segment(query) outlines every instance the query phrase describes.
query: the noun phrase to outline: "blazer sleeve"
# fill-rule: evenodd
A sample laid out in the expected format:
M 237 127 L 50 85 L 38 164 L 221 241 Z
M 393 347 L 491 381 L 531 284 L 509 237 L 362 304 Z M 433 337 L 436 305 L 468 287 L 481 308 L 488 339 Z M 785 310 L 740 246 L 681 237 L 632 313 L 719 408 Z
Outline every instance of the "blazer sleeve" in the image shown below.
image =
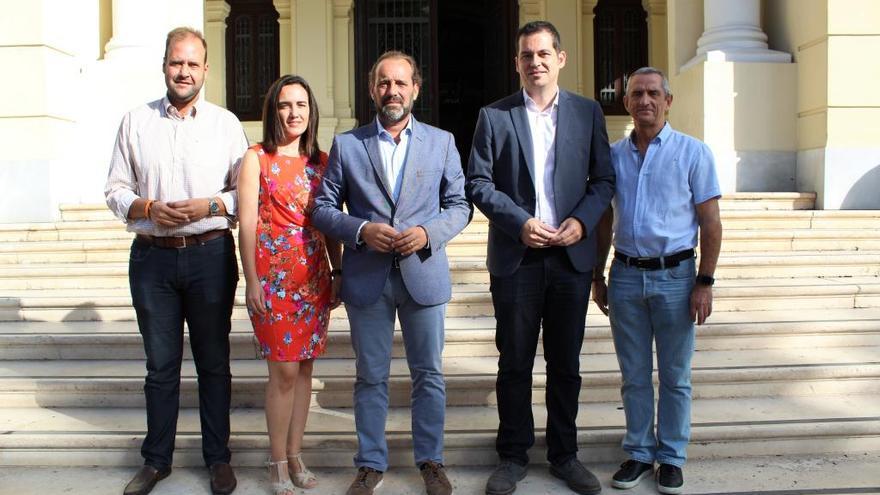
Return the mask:
M 519 206 L 507 194 L 495 188 L 494 177 L 496 166 L 493 150 L 495 138 L 492 123 L 486 108 L 482 108 L 479 114 L 468 164 L 468 170 L 466 190 L 469 199 L 491 222 L 513 239 L 519 239 L 522 227 L 531 217 L 529 213 Z M 514 173 L 508 169 L 506 173 Z
M 464 187 L 465 180 L 461 165 L 461 160 L 455 144 L 454 137 L 450 134 L 446 134 L 445 158 L 440 187 L 440 213 L 428 221 L 422 224 L 428 234 L 430 251 L 434 252 L 442 248 L 467 225 L 471 213 L 469 204 L 465 196 Z
M 603 214 L 608 207 L 615 190 L 615 183 L 616 175 L 611 160 L 610 150 L 604 116 L 598 103 L 591 101 L 593 119 L 589 163 L 589 179 L 586 193 L 573 210 L 571 216 L 576 218 L 582 223 L 586 236 L 593 232 Z
M 358 249 L 357 236 L 360 225 L 365 221 L 342 212 L 342 206 L 346 199 L 347 187 L 342 158 L 342 145 L 337 137 L 333 142 L 322 182 L 318 189 L 310 219 L 313 225 L 327 236 L 339 240 L 352 249 Z

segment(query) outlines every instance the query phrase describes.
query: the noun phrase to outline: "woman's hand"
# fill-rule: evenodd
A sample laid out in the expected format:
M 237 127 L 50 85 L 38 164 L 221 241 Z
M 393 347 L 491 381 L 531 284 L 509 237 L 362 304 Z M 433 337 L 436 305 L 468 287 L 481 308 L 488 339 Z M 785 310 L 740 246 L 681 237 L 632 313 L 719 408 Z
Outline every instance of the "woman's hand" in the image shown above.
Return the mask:
M 258 284 L 246 284 L 246 304 L 247 308 L 251 314 L 255 314 L 264 317 L 267 312 L 265 304 L 265 300 L 262 286 Z

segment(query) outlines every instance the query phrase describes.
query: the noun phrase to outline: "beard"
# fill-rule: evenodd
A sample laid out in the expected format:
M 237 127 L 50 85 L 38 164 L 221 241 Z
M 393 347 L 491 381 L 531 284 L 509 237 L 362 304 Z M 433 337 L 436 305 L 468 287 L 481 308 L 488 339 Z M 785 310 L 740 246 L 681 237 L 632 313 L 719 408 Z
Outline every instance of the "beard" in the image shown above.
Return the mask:
M 412 101 L 410 101 L 408 105 L 404 100 L 399 98 L 387 97 L 382 101 L 382 105 L 378 109 L 381 121 L 389 123 L 397 123 L 401 121 L 411 113 L 412 107 Z M 399 104 L 399 106 L 391 105 L 392 100 Z

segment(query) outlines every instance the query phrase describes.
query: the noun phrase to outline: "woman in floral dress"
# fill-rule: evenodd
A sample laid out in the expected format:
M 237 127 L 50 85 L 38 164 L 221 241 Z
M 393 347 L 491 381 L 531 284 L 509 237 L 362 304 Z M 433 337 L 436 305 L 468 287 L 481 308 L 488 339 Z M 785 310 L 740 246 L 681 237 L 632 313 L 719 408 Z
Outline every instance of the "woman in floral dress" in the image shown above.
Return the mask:
M 309 219 L 314 197 L 325 170 L 327 155 L 319 150 L 317 139 L 318 109 L 308 82 L 297 76 L 285 75 L 272 84 L 266 96 L 263 112 L 263 142 L 249 148 L 243 159 L 238 184 L 240 225 L 239 240 L 242 263 L 246 281 L 246 303 L 262 358 L 267 359 L 269 378 L 266 389 L 265 407 L 270 445 L 269 471 L 274 493 L 278 495 L 293 495 L 293 484 L 305 488 L 317 486 L 317 479 L 304 465 L 301 458 L 302 440 L 310 405 L 313 362 L 325 350 L 330 311 L 339 304 L 337 297 L 341 271 L 329 268 L 339 266 L 341 244 L 325 237 L 311 226 Z

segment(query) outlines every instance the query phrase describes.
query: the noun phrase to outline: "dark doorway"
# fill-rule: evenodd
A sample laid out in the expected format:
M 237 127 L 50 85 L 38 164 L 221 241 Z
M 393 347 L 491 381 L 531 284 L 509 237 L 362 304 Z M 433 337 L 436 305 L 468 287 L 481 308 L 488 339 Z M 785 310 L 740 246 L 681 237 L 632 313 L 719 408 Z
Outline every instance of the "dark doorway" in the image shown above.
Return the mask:
M 367 74 L 374 60 L 385 50 L 397 49 L 414 55 L 420 64 L 424 80 L 414 113 L 418 119 L 453 133 L 464 165 L 468 159 L 477 117 L 480 108 L 515 91 L 519 86 L 514 64 L 514 38 L 518 25 L 517 0 L 357 0 L 355 5 L 356 88 L 356 117 L 361 125 L 374 117 L 374 107 L 369 97 Z
M 515 91 L 519 85 L 514 63 L 515 50 L 514 39 L 518 24 L 517 2 L 490 0 L 443 0 L 439 2 L 437 47 L 438 53 L 438 101 L 439 121 L 435 125 L 453 133 L 464 165 L 467 163 L 477 117 L 480 108 Z

